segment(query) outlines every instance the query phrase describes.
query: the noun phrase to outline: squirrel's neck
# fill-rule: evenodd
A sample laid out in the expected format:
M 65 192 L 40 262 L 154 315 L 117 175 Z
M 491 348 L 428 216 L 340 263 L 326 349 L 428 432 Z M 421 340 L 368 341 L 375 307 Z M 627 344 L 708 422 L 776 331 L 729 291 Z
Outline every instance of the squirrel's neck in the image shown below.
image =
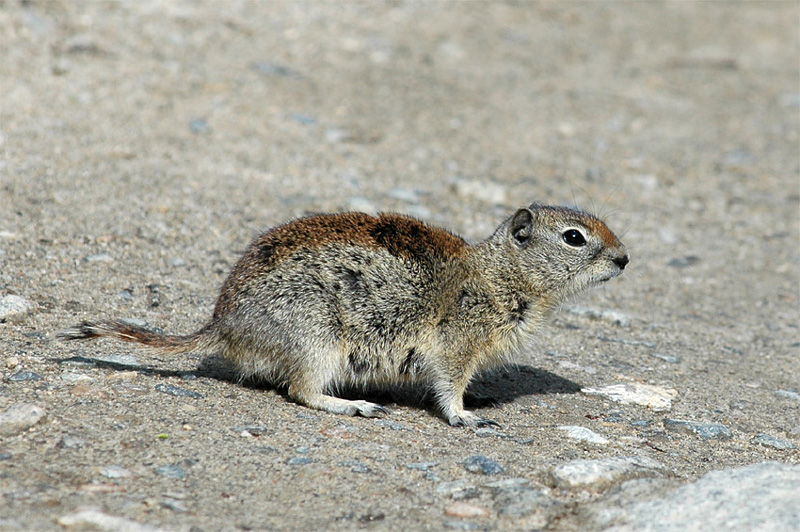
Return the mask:
M 560 303 L 557 294 L 547 292 L 544 287 L 536 283 L 536 276 L 534 272 L 524 271 L 519 263 L 504 242 L 498 242 L 494 237 L 487 240 L 470 246 L 466 255 L 465 259 L 472 278 L 477 280 L 497 301 L 507 301 L 510 306 L 523 303 L 542 317 L 547 314 Z

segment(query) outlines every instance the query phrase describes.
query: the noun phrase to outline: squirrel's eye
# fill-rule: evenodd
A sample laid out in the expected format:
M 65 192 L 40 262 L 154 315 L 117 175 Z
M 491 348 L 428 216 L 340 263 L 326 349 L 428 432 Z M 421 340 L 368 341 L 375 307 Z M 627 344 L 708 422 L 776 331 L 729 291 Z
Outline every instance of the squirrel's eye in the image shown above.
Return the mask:
M 580 247 L 586 245 L 586 240 L 582 233 L 575 229 L 570 229 L 562 233 L 562 238 L 568 245 L 576 247 Z

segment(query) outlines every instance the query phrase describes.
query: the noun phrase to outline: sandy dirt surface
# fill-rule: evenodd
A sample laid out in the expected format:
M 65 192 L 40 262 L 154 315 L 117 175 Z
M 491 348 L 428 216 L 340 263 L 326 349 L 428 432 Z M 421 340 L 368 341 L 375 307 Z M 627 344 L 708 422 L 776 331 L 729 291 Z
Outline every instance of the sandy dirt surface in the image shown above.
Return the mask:
M 800 8 L 797 2 L 551 3 L 90 2 L 0 1 L 0 378 L 0 529 L 221 530 L 493 530 L 602 528 L 618 522 L 607 512 L 632 498 L 660 497 L 716 471 L 773 461 L 791 469 L 800 463 L 800 155 Z M 353 210 L 407 212 L 475 240 L 485 238 L 513 210 L 534 201 L 577 205 L 603 216 L 630 249 L 632 260 L 624 275 L 563 309 L 514 366 L 481 378 L 472 391 L 484 400 L 478 412 L 501 423 L 501 429 L 476 431 L 450 427 L 414 392 L 376 396 L 392 413 L 383 420 L 338 417 L 292 404 L 281 390 L 239 381 L 213 357 L 169 357 L 117 343 L 64 344 L 54 334 L 84 318 L 124 316 L 173 333 L 194 331 L 208 319 L 219 287 L 236 257 L 259 231 L 309 212 Z M 581 458 L 627 464 L 617 480 L 571 486 L 558 468 Z M 625 393 L 641 391 L 645 398 L 629 404 L 589 392 L 613 385 Z

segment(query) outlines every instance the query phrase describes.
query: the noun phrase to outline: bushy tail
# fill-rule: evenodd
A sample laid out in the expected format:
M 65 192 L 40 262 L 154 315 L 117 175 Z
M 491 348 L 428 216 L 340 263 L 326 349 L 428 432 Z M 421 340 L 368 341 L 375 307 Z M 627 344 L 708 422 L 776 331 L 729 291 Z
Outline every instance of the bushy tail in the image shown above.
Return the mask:
M 184 353 L 209 348 L 215 344 L 214 338 L 209 325 L 189 335 L 168 335 L 152 331 L 142 327 L 118 320 L 100 320 L 96 321 L 87 321 L 59 333 L 58 337 L 63 340 L 89 340 L 104 337 L 115 338 L 124 341 L 142 344 L 160 350 L 173 353 Z

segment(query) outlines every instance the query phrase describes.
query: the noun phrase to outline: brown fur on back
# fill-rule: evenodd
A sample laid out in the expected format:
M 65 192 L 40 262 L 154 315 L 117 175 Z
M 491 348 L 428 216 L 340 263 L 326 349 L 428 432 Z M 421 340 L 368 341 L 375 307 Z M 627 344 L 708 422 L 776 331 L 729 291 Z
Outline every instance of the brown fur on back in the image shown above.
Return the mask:
M 236 264 L 222 288 L 214 314 L 217 318 L 230 308 L 231 298 L 238 294 L 240 288 L 257 274 L 268 271 L 301 250 L 311 250 L 333 244 L 344 244 L 378 250 L 384 249 L 394 256 L 409 261 L 424 263 L 436 262 L 463 255 L 468 246 L 463 239 L 446 230 L 428 225 L 421 221 L 407 216 L 390 213 L 381 213 L 376 216 L 356 212 L 322 214 L 299 219 L 276 227 L 256 238 Z

